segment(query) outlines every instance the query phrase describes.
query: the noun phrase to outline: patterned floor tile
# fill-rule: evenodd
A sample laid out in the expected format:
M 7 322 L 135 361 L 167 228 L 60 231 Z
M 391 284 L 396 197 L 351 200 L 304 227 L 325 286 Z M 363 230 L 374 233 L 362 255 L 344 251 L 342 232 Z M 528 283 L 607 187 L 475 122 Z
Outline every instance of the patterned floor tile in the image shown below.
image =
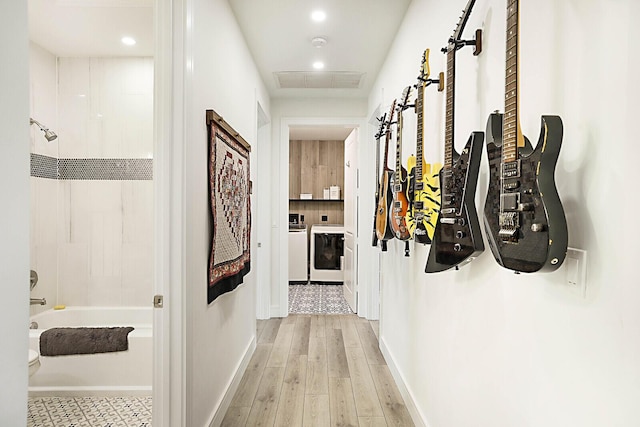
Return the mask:
M 150 427 L 152 416 L 152 397 L 45 397 L 29 398 L 28 405 L 28 427 Z
M 343 295 L 343 285 L 328 285 L 310 284 L 300 285 L 294 284 L 289 286 L 289 312 L 297 314 L 351 314 L 352 312 Z

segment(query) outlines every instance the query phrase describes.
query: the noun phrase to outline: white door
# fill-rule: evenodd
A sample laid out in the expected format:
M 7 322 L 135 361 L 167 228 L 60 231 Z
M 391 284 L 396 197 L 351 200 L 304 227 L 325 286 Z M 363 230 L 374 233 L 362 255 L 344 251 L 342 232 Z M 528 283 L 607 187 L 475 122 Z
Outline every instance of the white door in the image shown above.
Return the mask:
M 344 296 L 350 306 L 352 311 L 356 313 L 357 301 L 357 245 L 356 241 L 357 233 L 358 180 L 357 154 L 358 150 L 358 129 L 354 129 L 345 141 L 344 206 L 344 270 L 344 284 L 343 288 Z

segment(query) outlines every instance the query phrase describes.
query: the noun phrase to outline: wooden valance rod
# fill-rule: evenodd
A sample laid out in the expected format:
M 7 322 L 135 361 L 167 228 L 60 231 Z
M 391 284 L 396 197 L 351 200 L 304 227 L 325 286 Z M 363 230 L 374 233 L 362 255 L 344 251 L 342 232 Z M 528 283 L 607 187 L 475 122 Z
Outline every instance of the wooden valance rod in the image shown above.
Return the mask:
M 249 151 L 251 151 L 251 147 L 249 143 L 228 123 L 217 113 L 213 110 L 206 110 L 206 122 L 208 126 L 211 122 L 215 122 L 219 126 L 223 128 L 227 133 L 233 137 L 244 147 Z

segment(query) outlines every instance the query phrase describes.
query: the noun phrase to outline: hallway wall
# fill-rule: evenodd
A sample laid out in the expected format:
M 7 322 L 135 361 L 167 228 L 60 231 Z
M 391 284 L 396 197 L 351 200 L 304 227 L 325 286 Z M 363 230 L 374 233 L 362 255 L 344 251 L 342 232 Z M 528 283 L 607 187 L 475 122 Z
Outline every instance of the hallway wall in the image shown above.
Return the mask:
M 188 23 L 187 52 L 194 61 L 187 65 L 186 110 L 186 199 L 184 204 L 186 211 L 186 302 L 187 426 L 209 426 L 214 417 L 223 415 L 217 414 L 236 372 L 247 354 L 254 350 L 256 330 L 256 264 L 256 220 L 251 229 L 252 257 L 251 271 L 237 289 L 221 296 L 208 305 L 206 291 L 210 233 L 208 203 L 207 170 L 208 148 L 205 109 L 214 109 L 252 145 L 250 163 L 252 180 L 256 181 L 258 161 L 256 102 L 260 103 L 269 116 L 269 99 L 231 10 L 226 0 L 194 0 L 186 2 L 193 21 Z M 252 196 L 252 218 L 257 218 L 257 196 L 255 192 Z
M 639 58 L 628 53 L 639 38 L 640 5 L 632 0 L 603 1 L 589 0 L 521 2 L 521 120 L 524 133 L 535 143 L 538 138 L 541 115 L 558 114 L 564 121 L 564 138 L 555 178 L 567 216 L 570 247 L 588 251 L 587 290 L 584 298 L 567 285 L 565 266 L 552 273 L 516 274 L 497 265 L 488 247 L 480 257 L 461 270 L 428 275 L 423 272 L 429 248 L 412 244 L 411 258 L 404 258 L 402 242 L 391 242 L 387 253 L 380 254 L 382 282 L 380 330 L 381 344 L 415 405 L 413 412 L 427 427 L 493 426 L 630 426 L 640 420 L 640 366 L 637 361 L 640 351 L 637 269 L 632 258 L 633 246 L 640 234 L 634 220 L 638 202 L 629 192 L 638 178 L 638 144 L 632 141 L 632 122 L 640 92 L 637 74 Z M 478 0 L 463 35 L 469 39 L 477 27 L 484 30 L 483 54 L 475 58 L 470 47 L 457 52 L 456 148 L 460 152 L 472 130 L 485 130 L 487 116 L 495 110 L 503 110 L 506 1 L 502 0 Z M 452 33 L 467 1 L 413 0 L 369 98 L 369 115 L 381 104 L 383 110 L 418 76 L 422 51 L 431 47 L 431 77 L 446 69 L 445 56 L 439 52 Z M 443 119 L 445 95 L 428 88 L 425 143 L 427 162 L 443 158 Z M 476 201 L 481 213 L 487 188 L 488 166 L 484 151 Z M 415 128 L 415 118 L 408 119 L 404 128 Z M 403 164 L 412 151 L 404 149 Z M 374 162 L 373 152 L 363 162 Z
M 3 287 L 3 308 L 0 312 L 0 331 L 4 344 L 0 348 L 0 378 L 2 382 L 0 389 L 0 426 L 17 426 L 26 425 L 27 415 L 28 351 L 28 336 L 26 332 L 29 312 L 28 300 L 29 288 L 27 284 L 29 279 L 29 216 L 24 213 L 29 211 L 30 194 L 29 175 L 29 125 L 27 119 L 29 112 L 29 62 L 27 20 L 27 5 L 23 2 L 0 2 L 0 16 L 5 17 L 3 24 L 0 28 L 0 48 L 3 64 L 0 68 L 0 92 L 2 96 L 0 107 L 0 168 L 3 172 L 3 179 L 0 185 L 0 196 L 5 203 L 0 211 L 0 222 L 2 226 L 0 233 L 0 281 Z

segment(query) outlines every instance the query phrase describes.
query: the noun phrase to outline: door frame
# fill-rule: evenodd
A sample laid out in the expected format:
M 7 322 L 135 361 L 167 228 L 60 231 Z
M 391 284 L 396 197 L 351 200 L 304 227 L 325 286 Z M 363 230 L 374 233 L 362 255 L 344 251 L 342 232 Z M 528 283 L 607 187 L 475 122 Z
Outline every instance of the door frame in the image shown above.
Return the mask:
M 286 317 L 288 313 L 288 225 L 289 199 L 289 127 L 304 126 L 341 126 L 359 128 L 359 135 L 367 135 L 367 117 L 283 117 L 280 122 L 279 160 L 277 168 L 279 172 L 278 181 L 280 185 L 275 186 L 274 193 L 275 215 L 273 219 L 272 227 L 275 231 L 272 243 L 273 254 L 278 254 L 275 258 L 273 277 L 274 277 L 274 285 L 277 289 L 277 304 L 272 304 L 271 311 L 271 317 Z M 368 292 L 368 287 L 356 283 L 359 294 L 359 299 L 368 298 L 362 294 Z M 359 315 L 367 318 L 367 310 L 359 308 Z

